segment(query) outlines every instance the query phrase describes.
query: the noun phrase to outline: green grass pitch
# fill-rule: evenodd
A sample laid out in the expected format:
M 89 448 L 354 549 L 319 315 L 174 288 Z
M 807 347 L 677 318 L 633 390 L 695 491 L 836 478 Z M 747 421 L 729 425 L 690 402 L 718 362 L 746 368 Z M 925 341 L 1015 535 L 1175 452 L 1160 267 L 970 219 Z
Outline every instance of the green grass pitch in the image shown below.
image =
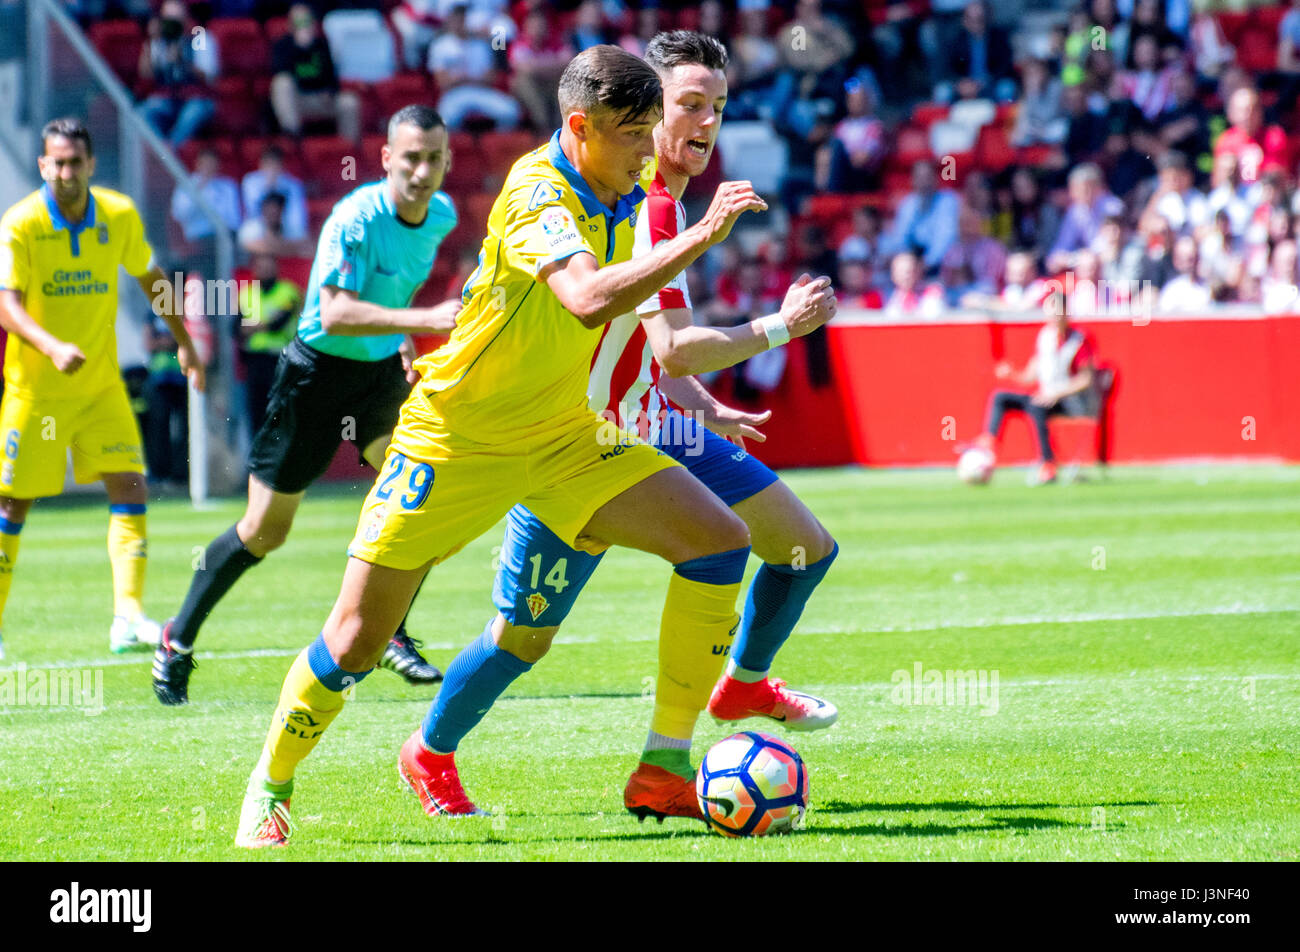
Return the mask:
M 396 750 L 423 715 L 433 691 L 409 686 L 387 671 L 373 673 L 300 771 L 292 809 L 300 828 L 287 850 L 249 854 L 231 846 L 241 798 L 291 656 L 315 636 L 334 599 L 363 490 L 313 492 L 302 509 L 288 545 L 243 579 L 204 630 L 188 709 L 164 709 L 151 696 L 148 653 L 112 657 L 106 650 L 111 598 L 102 504 L 40 504 L 30 518 L 8 608 L 0 679 L 52 682 L 58 672 L 102 673 L 103 713 L 24 702 L 0 708 L 0 859 L 486 859 L 780 859 L 1295 860 L 1300 853 L 1300 467 L 1119 468 L 1104 482 L 1030 489 L 1009 469 L 986 488 L 960 487 L 949 472 L 796 471 L 786 478 L 839 539 L 842 554 L 779 659 L 775 673 L 840 705 L 841 721 L 826 733 L 788 736 L 809 764 L 813 804 L 806 830 L 790 836 L 735 842 L 685 820 L 640 824 L 621 808 L 621 791 L 647 729 L 666 566 L 638 553 L 617 550 L 606 559 L 548 657 L 518 682 L 462 746 L 459 762 L 467 790 L 493 818 L 428 820 L 396 775 Z M 494 531 L 434 572 L 415 608 L 411 629 L 443 668 L 490 616 Z M 227 500 L 202 513 L 170 500 L 151 505 L 148 611 L 161 620 L 181 602 L 196 550 L 235 520 L 242 502 Z M 919 664 L 921 672 L 984 671 L 986 694 L 965 697 L 904 690 Z M 733 731 L 704 718 L 694 756 Z

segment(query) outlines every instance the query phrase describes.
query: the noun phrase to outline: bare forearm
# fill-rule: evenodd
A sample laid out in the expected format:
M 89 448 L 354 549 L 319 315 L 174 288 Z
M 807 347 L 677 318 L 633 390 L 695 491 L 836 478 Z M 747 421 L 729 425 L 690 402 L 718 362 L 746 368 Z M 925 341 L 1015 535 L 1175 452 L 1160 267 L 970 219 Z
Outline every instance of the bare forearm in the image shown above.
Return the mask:
M 166 323 L 173 337 L 179 346 L 194 346 L 183 320 L 184 294 L 182 289 L 174 289 L 174 293 L 159 293 L 170 284 L 159 267 L 155 266 L 146 275 L 137 278 L 137 282 L 150 301 L 153 312 Z
M 666 373 L 673 377 L 679 378 L 731 367 L 768 349 L 768 338 L 755 320 L 733 327 L 690 326 L 673 331 L 664 354 L 655 354 Z
M 649 253 L 627 262 L 599 269 L 582 282 L 581 287 L 576 289 L 576 315 L 586 327 L 597 327 L 633 310 L 697 259 L 708 248 L 708 238 L 703 230 L 693 226 L 672 239 L 660 243 Z
M 407 309 L 394 309 L 359 300 L 339 299 L 331 303 L 322 313 L 322 325 L 327 333 L 339 336 L 368 336 L 392 334 L 425 334 L 433 330 L 428 321 L 420 318 L 421 313 Z
M 716 400 L 694 376 L 673 377 L 664 375 L 659 378 L 658 386 L 662 393 L 683 410 L 690 412 L 707 412 L 713 410 L 716 405 Z
M 13 291 L 2 291 L 0 295 L 0 324 L 8 334 L 16 336 L 44 355 L 49 356 L 53 347 L 60 342 L 33 319 L 25 310 L 17 293 Z

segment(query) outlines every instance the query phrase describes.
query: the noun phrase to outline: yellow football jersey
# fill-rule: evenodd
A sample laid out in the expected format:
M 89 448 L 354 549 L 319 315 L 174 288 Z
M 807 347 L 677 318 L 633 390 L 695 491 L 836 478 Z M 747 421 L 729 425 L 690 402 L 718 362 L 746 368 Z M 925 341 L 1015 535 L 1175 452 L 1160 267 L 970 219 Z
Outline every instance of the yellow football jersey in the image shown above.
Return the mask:
M 147 274 L 152 256 L 138 212 L 129 197 L 107 189 L 92 187 L 85 217 L 76 227 L 65 221 L 48 188 L 44 186 L 10 208 L 0 220 L 0 287 L 18 292 L 30 317 L 57 338 L 76 344 L 87 358 L 83 366 L 71 376 L 58 371 L 48 358 L 13 334 L 8 339 L 4 363 L 5 388 L 29 399 L 60 400 L 89 396 L 121 382 L 115 333 L 119 265 L 136 277 Z
M 452 433 L 477 443 L 497 445 L 525 440 L 589 415 L 586 393 L 590 364 L 601 330 L 585 328 L 536 275 L 547 264 L 583 252 L 592 254 L 600 266 L 631 260 L 637 213 L 645 191 L 638 185 L 611 210 L 600 202 L 560 148 L 558 131 L 549 144 L 524 155 L 514 164 L 492 208 L 477 267 L 462 291 L 463 306 L 449 343 L 417 362 L 422 377 L 403 417 L 436 438 Z

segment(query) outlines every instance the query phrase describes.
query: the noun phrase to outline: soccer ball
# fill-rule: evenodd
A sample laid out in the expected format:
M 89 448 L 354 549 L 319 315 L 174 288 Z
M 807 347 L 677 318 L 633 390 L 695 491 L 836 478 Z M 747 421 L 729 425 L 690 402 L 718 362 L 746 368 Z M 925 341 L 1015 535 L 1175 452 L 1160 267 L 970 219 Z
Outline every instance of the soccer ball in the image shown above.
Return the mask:
M 995 458 L 990 451 L 982 447 L 977 446 L 966 450 L 960 457 L 957 466 L 957 473 L 960 480 L 965 483 L 974 485 L 987 483 L 991 477 L 995 464 Z
M 809 798 L 808 774 L 801 757 L 789 744 L 769 734 L 749 730 L 731 736 L 714 745 L 702 761 L 696 779 L 696 791 L 700 806 L 709 826 L 726 837 L 756 836 L 787 832 L 801 826 Z

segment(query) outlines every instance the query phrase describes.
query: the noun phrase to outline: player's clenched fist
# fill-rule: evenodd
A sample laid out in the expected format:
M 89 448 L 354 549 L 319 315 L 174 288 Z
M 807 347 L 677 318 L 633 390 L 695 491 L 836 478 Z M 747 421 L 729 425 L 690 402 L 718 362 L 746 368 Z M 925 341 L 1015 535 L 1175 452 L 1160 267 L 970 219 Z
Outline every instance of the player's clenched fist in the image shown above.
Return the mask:
M 708 233 L 710 244 L 717 244 L 725 240 L 738 217 L 746 211 L 765 211 L 768 205 L 754 190 L 751 182 L 747 181 L 723 182 L 718 188 L 711 204 L 701 221 Z
M 82 351 L 74 343 L 64 342 L 59 342 L 50 349 L 49 357 L 57 369 L 62 373 L 71 375 L 80 369 L 85 362 L 86 358 Z
M 827 323 L 835 316 L 837 304 L 830 278 L 825 276 L 814 279 L 805 272 L 790 286 L 783 301 L 780 314 L 792 338 L 804 336 Z

